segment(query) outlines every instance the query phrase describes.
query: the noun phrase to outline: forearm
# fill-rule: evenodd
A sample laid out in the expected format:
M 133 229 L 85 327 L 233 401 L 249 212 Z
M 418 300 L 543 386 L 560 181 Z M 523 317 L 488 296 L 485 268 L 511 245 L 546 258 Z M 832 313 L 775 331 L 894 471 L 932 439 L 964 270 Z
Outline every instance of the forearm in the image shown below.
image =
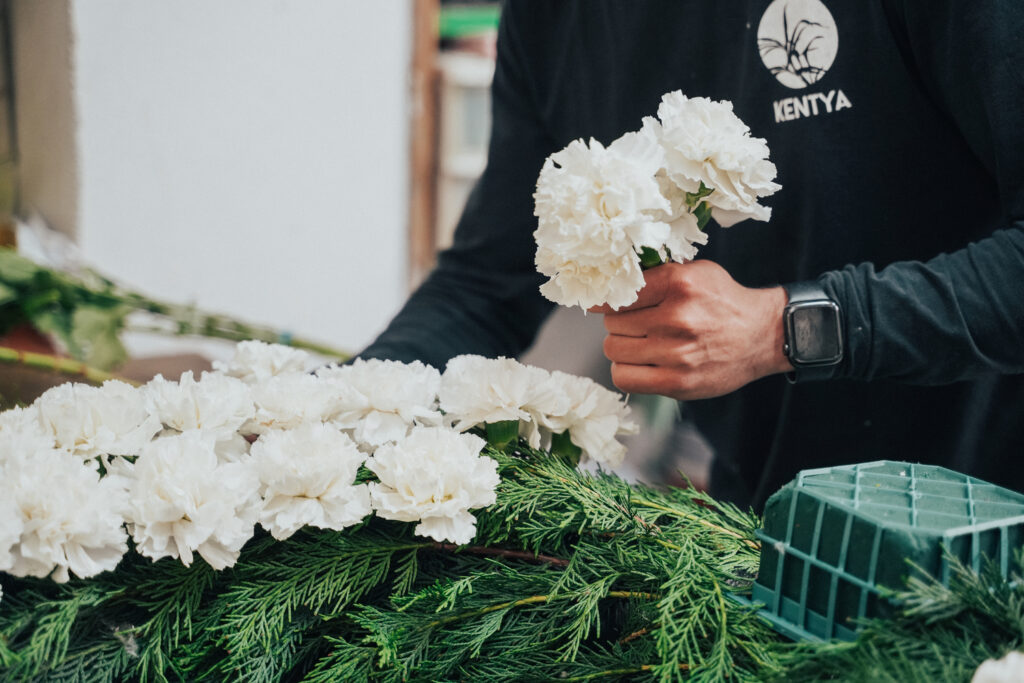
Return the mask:
M 1024 223 L 1020 223 L 951 254 L 943 254 L 927 262 L 899 262 L 877 272 L 869 263 L 824 274 L 819 281 L 843 309 L 847 339 L 846 355 L 835 376 L 869 380 L 887 378 L 918 384 L 942 384 L 994 373 L 1024 373 L 1024 295 Z
M 449 358 L 462 353 L 473 353 L 492 357 L 501 356 L 514 357 L 521 353 L 531 342 L 552 305 L 537 294 L 540 278 L 534 273 L 512 273 L 478 268 L 464 269 L 442 263 L 410 298 L 403 308 L 377 340 L 359 355 L 405 361 L 419 360 L 442 369 Z

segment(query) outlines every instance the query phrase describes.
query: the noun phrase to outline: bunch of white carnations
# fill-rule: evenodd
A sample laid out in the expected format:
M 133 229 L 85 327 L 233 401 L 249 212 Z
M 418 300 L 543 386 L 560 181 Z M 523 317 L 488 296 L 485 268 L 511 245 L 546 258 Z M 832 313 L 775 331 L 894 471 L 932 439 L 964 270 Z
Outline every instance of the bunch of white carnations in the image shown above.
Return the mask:
M 302 351 L 253 341 L 238 344 L 233 360 L 195 378 L 189 371 L 176 382 L 158 376 L 141 388 L 112 380 L 101 387 L 67 384 L 49 390 L 28 407 L 0 413 L 0 570 L 19 576 L 51 577 L 61 582 L 114 569 L 132 544 L 137 552 L 154 560 L 169 556 L 189 565 L 197 554 L 216 570 L 234 565 L 258 523 L 281 541 L 305 526 L 339 530 L 360 523 L 370 515 L 417 524 L 415 533 L 441 541 L 468 544 L 477 532 L 472 510 L 494 504 L 499 481 L 497 461 L 482 454 L 486 441 L 468 430 L 486 433 L 490 425 L 509 425 L 533 447 L 567 442 L 577 453 L 609 466 L 621 461 L 624 449 L 615 436 L 636 431 L 621 397 L 586 379 L 524 366 L 513 360 L 464 356 L 452 360 L 444 374 L 424 364 L 371 360 L 309 372 L 310 357 Z
M 773 180 L 776 174 L 765 140 L 751 137 L 749 128 L 733 113 L 732 103 L 687 97 L 678 91 L 663 95 L 657 119 L 646 117 L 639 131 L 627 133 L 606 147 L 596 140 L 576 140 L 547 159 L 538 177 L 534 213 L 538 217 L 536 265 L 539 271 L 550 278 L 541 288 L 542 295 L 559 304 L 586 309 L 606 303 L 615 309 L 634 303 L 644 283 L 642 269 L 671 260 L 682 263 L 695 257 L 698 246 L 708 243 L 704 227 L 712 217 L 725 228 L 747 218 L 768 221 L 771 211 L 757 202 L 781 188 Z

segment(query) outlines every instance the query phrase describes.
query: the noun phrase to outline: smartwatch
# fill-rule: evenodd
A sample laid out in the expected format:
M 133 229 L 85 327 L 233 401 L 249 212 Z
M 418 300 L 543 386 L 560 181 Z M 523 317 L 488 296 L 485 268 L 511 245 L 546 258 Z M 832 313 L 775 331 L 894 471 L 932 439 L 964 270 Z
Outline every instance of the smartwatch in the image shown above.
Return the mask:
M 840 307 L 815 280 L 784 285 L 788 298 L 788 303 L 783 312 L 784 343 L 784 353 L 794 367 L 793 371 L 785 374 L 792 383 L 827 379 L 831 377 L 835 368 L 843 359 L 844 347 Z

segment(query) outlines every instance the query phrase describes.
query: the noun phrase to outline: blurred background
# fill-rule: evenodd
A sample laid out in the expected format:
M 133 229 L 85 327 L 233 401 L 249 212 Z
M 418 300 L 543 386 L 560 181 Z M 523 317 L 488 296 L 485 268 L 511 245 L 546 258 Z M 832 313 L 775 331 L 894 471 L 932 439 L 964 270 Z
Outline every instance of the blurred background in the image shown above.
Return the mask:
M 350 352 L 358 351 L 382 330 L 449 241 L 466 197 L 485 164 L 499 3 L 411 0 L 0 0 L 0 240 L 36 261 L 60 269 L 90 268 L 122 286 L 157 299 L 217 312 L 274 329 L 284 342 L 299 336 Z M 626 474 L 649 480 L 671 479 L 676 467 L 703 484 L 709 452 L 672 400 L 632 397 L 645 429 L 633 442 Z M 563 309 L 553 316 L 524 362 L 585 375 L 610 386 L 600 317 Z M 196 336 L 176 337 L 139 330 L 122 333 L 129 359 L 118 371 L 143 380 L 160 371 L 169 377 L 231 355 L 232 344 Z M 10 333 L 1 344 L 29 347 L 38 342 Z M 13 365 L 0 365 L 8 385 L 22 381 Z

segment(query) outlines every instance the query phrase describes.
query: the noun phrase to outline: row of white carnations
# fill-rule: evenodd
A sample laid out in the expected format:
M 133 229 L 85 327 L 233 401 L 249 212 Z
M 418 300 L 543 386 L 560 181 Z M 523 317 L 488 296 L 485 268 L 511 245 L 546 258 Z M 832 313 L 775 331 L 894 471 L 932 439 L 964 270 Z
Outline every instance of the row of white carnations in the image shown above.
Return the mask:
M 523 365 L 513 360 L 463 356 L 451 360 L 443 374 L 425 364 L 367 360 L 310 371 L 308 354 L 283 346 L 243 341 L 232 359 L 195 380 L 190 371 L 174 383 L 159 376 L 141 388 L 112 380 L 99 387 L 68 383 L 47 391 L 29 407 L 0 413 L 0 572 L 65 581 L 113 569 L 127 551 L 129 535 L 139 553 L 151 558 L 172 557 L 190 565 L 196 552 L 217 570 L 233 565 L 257 523 L 282 540 L 306 525 L 338 530 L 358 523 L 370 515 L 417 524 L 415 534 L 465 544 L 474 538 L 476 521 L 470 510 L 493 504 L 499 479 L 495 460 L 480 454 L 486 441 L 467 431 L 475 427 L 518 420 L 521 435 L 532 447 L 549 447 L 553 436 L 566 433 L 585 456 L 607 466 L 620 463 L 625 450 L 615 435 L 636 431 L 620 396 L 584 378 Z M 377 479 L 355 483 L 363 464 Z

